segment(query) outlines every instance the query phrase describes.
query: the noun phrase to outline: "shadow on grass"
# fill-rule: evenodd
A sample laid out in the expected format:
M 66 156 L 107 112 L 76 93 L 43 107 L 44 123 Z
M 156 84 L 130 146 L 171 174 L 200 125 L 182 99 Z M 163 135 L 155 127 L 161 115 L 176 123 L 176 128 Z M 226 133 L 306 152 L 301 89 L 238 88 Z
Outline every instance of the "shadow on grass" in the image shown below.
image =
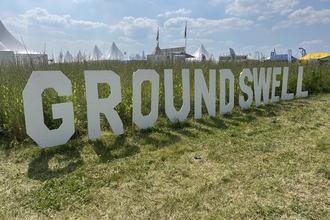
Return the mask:
M 163 125 L 155 127 L 145 129 L 141 129 L 136 132 L 134 136 L 134 140 L 142 144 L 143 145 L 152 145 L 152 149 L 149 150 L 155 150 L 160 149 L 181 141 L 181 137 L 179 135 L 175 134 L 175 131 L 180 129 L 181 128 L 177 128 L 173 129 L 173 133 L 172 131 L 168 131 L 168 126 L 167 124 L 167 128 Z
M 197 122 L 206 126 L 216 128 L 223 130 L 229 129 L 228 128 L 228 127 L 225 123 L 223 119 L 219 117 L 209 117 L 208 119 L 202 118 L 197 120 Z M 202 131 L 209 133 L 213 133 L 208 129 L 203 129 Z
M 108 162 L 114 159 L 117 159 L 132 156 L 140 152 L 139 148 L 138 146 L 134 144 L 128 143 L 125 135 L 115 136 L 114 142 L 112 138 L 103 138 L 91 141 L 90 142 L 90 143 L 93 148 L 93 149 L 101 161 L 102 162 Z
M 30 163 L 28 167 L 28 177 L 32 179 L 41 180 L 43 181 L 48 179 L 57 178 L 72 172 L 82 165 L 83 161 L 79 152 L 75 147 L 69 147 L 66 145 L 61 146 L 48 149 L 41 149 L 38 156 L 32 161 Z M 60 164 L 63 166 L 55 167 L 50 167 L 50 161 L 53 159 L 57 160 L 55 164 Z
M 310 104 L 293 100 L 292 100 L 290 101 L 281 101 L 277 103 L 270 103 L 266 105 L 263 104 L 258 107 L 254 105 L 251 106 L 251 108 L 245 110 L 238 108 L 234 109 L 231 113 L 220 116 L 227 120 L 225 120 L 225 123 L 229 123 L 233 125 L 239 125 L 240 122 L 247 123 L 249 123 L 256 120 L 261 117 L 266 118 L 276 117 L 284 113 L 289 111 L 293 108 L 300 108 L 308 106 Z M 295 101 L 294 103 L 292 102 Z

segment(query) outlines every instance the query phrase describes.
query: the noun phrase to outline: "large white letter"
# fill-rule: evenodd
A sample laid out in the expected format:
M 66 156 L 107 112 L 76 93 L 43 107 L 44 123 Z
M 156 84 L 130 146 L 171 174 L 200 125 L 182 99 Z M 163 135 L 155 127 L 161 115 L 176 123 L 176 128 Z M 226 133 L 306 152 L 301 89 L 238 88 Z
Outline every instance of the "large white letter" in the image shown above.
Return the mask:
M 180 110 L 181 111 L 176 111 L 173 100 L 173 74 L 171 69 L 166 69 L 165 71 L 164 69 L 165 91 L 165 111 L 167 116 L 171 122 L 177 122 L 177 121 L 181 122 L 185 120 L 186 120 L 190 110 L 190 89 L 189 74 L 189 70 L 187 69 L 182 69 L 182 78 L 183 100 L 183 104 Z
M 195 69 L 195 81 L 194 85 L 195 91 L 195 119 L 201 118 L 202 116 L 202 98 L 203 96 L 206 106 L 206 107 L 210 116 L 215 116 L 216 114 L 216 71 L 214 70 L 210 70 L 209 75 L 209 92 L 207 88 L 207 87 L 202 70 L 200 69 Z
M 133 76 L 133 122 L 140 128 L 145 128 L 152 127 L 153 125 L 156 121 L 158 117 L 158 110 L 159 94 L 158 96 L 159 88 L 159 74 L 154 70 L 139 69 L 139 70 L 134 73 Z M 141 86 L 143 82 L 144 81 L 150 81 L 152 85 L 151 109 L 151 111 L 149 115 L 145 116 L 142 115 L 141 110 L 141 103 L 142 105 L 141 96 Z
M 115 135 L 116 134 L 123 134 L 123 124 L 118 114 L 114 109 L 122 100 L 120 78 L 117 74 L 110 70 L 101 70 L 97 71 L 95 70 L 93 71 L 84 71 L 85 77 L 86 90 L 87 108 L 88 129 L 88 133 L 89 139 L 94 139 L 100 137 L 100 113 L 103 113 L 106 117 Z M 108 98 L 104 99 L 99 99 L 98 94 L 98 83 L 107 83 L 110 87 L 110 94 Z
M 298 72 L 297 87 L 297 92 L 296 94 L 297 98 L 306 97 L 308 96 L 308 91 L 306 91 L 302 92 L 302 88 L 303 72 L 303 66 L 299 66 Z
M 259 81 L 258 80 L 258 73 L 257 68 L 253 68 L 254 85 L 254 89 L 255 101 L 257 108 L 260 104 L 261 100 L 261 90 L 263 94 L 263 101 L 266 106 L 268 104 L 269 96 L 270 83 L 272 71 L 272 68 L 267 68 L 267 77 L 265 80 L 265 68 L 260 68 L 260 72 Z
M 222 115 L 228 113 L 233 109 L 234 105 L 234 76 L 231 70 L 229 69 L 221 69 L 220 72 L 220 114 Z M 230 80 L 229 81 L 229 102 L 227 106 L 226 104 L 226 79 Z
M 41 98 L 43 91 L 47 88 L 53 88 L 58 94 L 60 96 L 72 95 L 71 81 L 60 71 L 33 71 L 23 92 L 23 98 L 26 127 L 27 134 L 41 147 L 44 148 L 65 144 L 75 132 L 74 123 L 74 118 L 73 103 L 71 102 L 56 104 L 52 104 L 53 119 L 62 119 L 62 124 L 58 129 L 50 130 L 44 123 L 43 107 Z
M 289 93 L 288 95 L 287 91 L 288 77 L 288 72 L 289 68 L 288 67 L 284 67 L 283 71 L 282 84 L 282 88 L 281 99 L 284 100 L 292 100 L 294 98 L 294 94 L 293 93 Z
M 244 81 L 246 76 L 248 79 L 248 81 L 252 82 L 253 81 L 253 77 L 251 72 L 250 69 L 246 68 L 244 68 L 240 75 L 239 84 L 240 82 L 240 87 L 241 91 L 247 94 L 247 97 L 248 95 L 246 102 L 243 95 L 239 95 L 239 105 L 240 105 L 242 109 L 249 109 L 252 103 L 253 99 L 253 92 L 251 88 L 252 87 L 247 86 Z
M 277 67 L 274 68 L 273 69 L 273 75 L 272 90 L 272 103 L 279 102 L 279 96 L 275 96 L 275 94 L 276 88 L 280 86 L 280 81 L 276 81 L 277 75 L 281 74 L 281 68 Z

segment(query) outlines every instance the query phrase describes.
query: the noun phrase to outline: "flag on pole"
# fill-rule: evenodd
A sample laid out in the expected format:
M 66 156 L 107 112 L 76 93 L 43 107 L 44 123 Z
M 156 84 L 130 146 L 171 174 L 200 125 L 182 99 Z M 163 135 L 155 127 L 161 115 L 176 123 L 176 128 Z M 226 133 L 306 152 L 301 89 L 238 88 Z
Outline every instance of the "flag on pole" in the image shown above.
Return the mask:
M 187 37 L 187 21 L 186 23 L 184 33 L 184 39 L 188 38 Z
M 159 39 L 159 26 L 157 30 L 157 34 L 156 41 L 160 40 Z

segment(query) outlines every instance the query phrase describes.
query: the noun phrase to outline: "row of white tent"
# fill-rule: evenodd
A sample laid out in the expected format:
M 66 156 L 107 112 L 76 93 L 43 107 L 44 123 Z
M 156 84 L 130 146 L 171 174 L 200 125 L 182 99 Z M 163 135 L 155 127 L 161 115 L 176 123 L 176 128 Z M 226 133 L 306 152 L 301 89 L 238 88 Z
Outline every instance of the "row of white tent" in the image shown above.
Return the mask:
M 113 42 L 108 50 L 103 54 L 95 44 L 93 51 L 89 56 L 87 55 L 83 55 L 79 49 L 79 51 L 75 57 L 71 55 L 71 54 L 68 50 L 64 55 L 61 51 L 55 61 L 56 62 L 77 62 L 87 60 L 95 61 L 98 60 L 124 60 L 125 56 L 119 49 L 114 42 Z M 194 57 L 195 58 L 190 58 L 190 60 L 211 60 L 213 59 L 213 55 L 207 51 L 203 45 L 204 44 L 202 44 L 193 55 Z M 132 60 L 141 60 L 145 59 L 144 54 L 141 56 L 137 54 L 134 55 L 129 58 Z
M 61 50 L 56 60 L 53 61 L 61 63 L 62 62 L 77 62 L 87 60 L 85 61 L 91 60 L 89 61 L 106 60 L 124 60 L 125 58 L 125 54 L 121 52 L 114 42 L 113 42 L 108 50 L 103 54 L 100 50 L 97 45 L 95 45 L 93 50 L 90 55 L 82 54 L 80 50 L 79 51 L 75 57 L 71 55 L 71 54 L 68 50 L 64 55 Z M 136 54 L 132 56 L 131 55 L 130 59 L 139 60 L 145 59 L 143 54 L 142 56 Z

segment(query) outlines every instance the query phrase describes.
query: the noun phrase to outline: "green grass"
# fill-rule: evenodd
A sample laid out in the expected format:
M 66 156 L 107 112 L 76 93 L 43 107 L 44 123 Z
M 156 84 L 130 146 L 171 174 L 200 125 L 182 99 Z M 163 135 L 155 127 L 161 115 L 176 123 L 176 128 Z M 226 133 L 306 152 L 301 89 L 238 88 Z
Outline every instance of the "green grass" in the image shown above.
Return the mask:
M 298 66 L 304 65 L 304 73 L 302 90 L 307 91 L 311 94 L 330 92 L 330 71 L 329 64 L 325 63 L 311 63 L 307 64 L 293 63 L 290 65 L 285 62 L 227 62 L 215 63 L 211 62 L 201 63 L 200 62 L 176 63 L 128 62 L 106 61 L 100 61 L 98 62 L 64 63 L 40 66 L 0 65 L 0 137 L 8 138 L 10 140 L 16 140 L 20 142 L 27 139 L 25 124 L 22 93 L 33 70 L 60 70 L 71 80 L 72 86 L 72 96 L 58 97 L 56 93 L 53 89 L 46 89 L 42 95 L 45 123 L 50 128 L 58 128 L 62 120 L 53 120 L 51 105 L 55 103 L 64 102 L 73 102 L 75 119 L 75 126 L 76 130 L 75 137 L 84 137 L 87 133 L 87 114 L 86 93 L 84 75 L 84 70 L 111 70 L 120 76 L 122 93 L 122 102 L 115 108 L 124 124 L 125 129 L 130 129 L 132 121 L 132 74 L 139 69 L 154 69 L 160 76 L 159 103 L 159 111 L 160 117 L 165 117 L 164 73 L 164 69 L 173 69 L 174 107 L 179 110 L 182 105 L 182 88 L 181 69 L 189 69 L 190 73 L 190 101 L 191 105 L 190 118 L 194 113 L 194 69 L 202 69 L 206 82 L 208 83 L 210 69 L 215 69 L 217 73 L 216 82 L 216 98 L 217 106 L 219 106 L 219 69 L 230 69 L 233 73 L 235 77 L 235 105 L 238 106 L 239 84 L 239 75 L 243 68 L 255 68 L 282 67 L 289 66 L 288 93 L 296 93 Z M 146 114 L 150 112 L 150 89 L 147 88 L 150 83 L 144 82 L 142 92 L 142 113 Z M 99 97 L 103 98 L 109 96 L 109 86 L 100 84 Z M 109 126 L 105 119 L 101 123 L 102 130 L 108 130 Z M 279 86 L 276 91 L 276 95 L 280 95 L 281 89 Z M 277 80 L 281 80 L 279 75 Z M 253 86 L 253 82 L 248 84 Z
M 189 219 L 328 219 L 330 215 L 330 166 L 329 162 L 330 148 L 330 120 L 330 94 L 317 94 L 307 98 L 267 105 L 244 111 L 236 107 L 229 115 L 213 117 L 206 116 L 196 121 L 190 117 L 186 122 L 171 123 L 162 116 L 153 128 L 132 132 L 128 128 L 123 135 L 117 136 L 104 130 L 100 139 L 89 141 L 85 135 L 76 136 L 65 145 L 43 150 L 33 144 L 29 140 L 19 141 L 13 139 L 1 142 L 0 159 L 0 219 Z

